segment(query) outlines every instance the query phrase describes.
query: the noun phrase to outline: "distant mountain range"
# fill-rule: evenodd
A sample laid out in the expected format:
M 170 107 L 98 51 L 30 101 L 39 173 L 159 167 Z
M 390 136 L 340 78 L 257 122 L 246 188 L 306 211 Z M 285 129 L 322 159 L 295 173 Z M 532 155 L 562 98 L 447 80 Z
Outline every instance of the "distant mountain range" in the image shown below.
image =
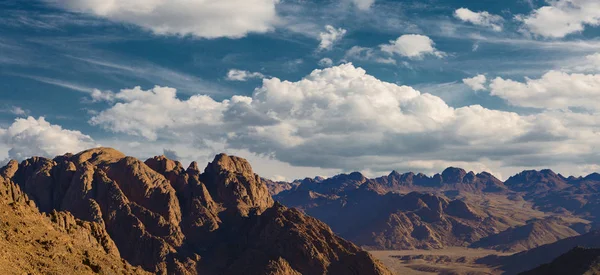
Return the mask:
M 309 178 L 288 183 L 266 181 L 269 189 L 275 199 L 290 207 L 298 208 L 330 225 L 335 232 L 359 245 L 373 249 L 395 249 L 438 248 L 450 246 L 464 246 L 488 248 L 504 251 L 521 251 L 587 232 L 598 225 L 600 214 L 600 175 L 595 173 L 584 177 L 565 177 L 550 170 L 524 171 L 503 182 L 486 172 L 476 174 L 459 168 L 450 167 L 432 177 L 422 174 L 393 172 L 386 176 L 370 179 L 357 172 L 339 175 L 329 178 Z

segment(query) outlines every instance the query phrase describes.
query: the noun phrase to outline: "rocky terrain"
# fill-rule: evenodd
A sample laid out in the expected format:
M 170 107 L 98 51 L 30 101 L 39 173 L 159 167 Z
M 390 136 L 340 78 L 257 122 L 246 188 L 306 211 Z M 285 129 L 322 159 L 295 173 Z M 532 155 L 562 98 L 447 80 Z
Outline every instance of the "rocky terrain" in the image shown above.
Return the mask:
M 64 266 L 92 272 L 126 274 L 146 271 L 158 274 L 388 274 L 391 273 L 368 253 L 349 242 L 335 235 L 327 225 L 294 209 L 290 209 L 273 201 L 265 184 L 245 159 L 220 154 L 202 172 L 195 162 L 186 169 L 179 163 L 160 156 L 143 162 L 109 148 L 96 148 L 73 155 L 69 154 L 51 159 L 35 157 L 19 163 L 12 161 L 0 170 L 0 178 L 4 184 L 2 195 L 11 200 L 3 204 L 2 217 L 4 232 L 20 232 L 29 228 L 56 228 L 57 234 L 39 237 L 37 229 L 30 231 L 27 238 L 18 238 L 6 233 L 3 239 L 16 246 L 28 246 L 32 251 L 11 249 L 2 255 L 3 266 L 12 266 L 13 270 L 27 270 L 24 266 L 31 261 L 31 269 L 38 268 L 38 273 L 64 273 L 63 265 L 54 267 L 47 262 L 62 262 L 45 256 L 64 259 Z M 28 207 L 20 213 L 12 201 L 22 201 Z M 35 258 L 30 261 L 12 261 L 28 257 Z M 141 268 L 133 268 L 121 259 Z
M 120 257 L 119 251 L 104 229 L 99 223 L 84 221 L 75 218 L 70 213 L 53 211 L 47 215 L 41 214 L 33 201 L 28 198 L 15 183 L 0 177 L 0 270 L 5 274 L 151 274 L 140 268 L 133 267 Z
M 550 170 L 524 171 L 503 182 L 488 173 L 467 172 L 463 169 L 451 167 L 431 177 L 423 174 L 393 172 L 386 176 L 370 179 L 357 172 L 335 176 L 327 179 L 306 179 L 288 184 L 277 192 L 275 187 L 271 186 L 275 199 L 288 206 L 298 208 L 330 225 L 336 233 L 364 247 L 371 249 L 427 249 L 457 246 L 467 246 L 516 252 L 525 250 L 583 233 L 597 227 L 600 207 L 600 175 L 592 174 L 586 177 L 565 177 Z M 269 181 L 269 185 L 280 185 Z
M 343 237 L 370 249 L 400 250 L 405 249 L 429 249 L 442 248 L 448 246 L 464 246 L 491 234 L 495 234 L 512 226 L 497 217 L 490 215 L 481 209 L 460 200 L 450 200 L 444 197 L 414 192 L 404 195 L 389 193 L 383 195 L 368 189 L 361 188 L 331 196 L 322 196 L 310 191 L 299 191 L 288 197 L 278 196 L 283 204 L 298 208 L 330 225 L 332 229 Z

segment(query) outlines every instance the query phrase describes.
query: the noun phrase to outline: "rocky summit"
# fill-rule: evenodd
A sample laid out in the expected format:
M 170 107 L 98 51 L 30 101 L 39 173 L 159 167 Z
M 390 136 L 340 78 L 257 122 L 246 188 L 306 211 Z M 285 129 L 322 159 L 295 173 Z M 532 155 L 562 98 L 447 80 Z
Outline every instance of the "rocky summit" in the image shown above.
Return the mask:
M 75 155 L 69 154 L 51 159 L 36 157 L 20 162 L 12 161 L 0 170 L 0 213 L 2 222 L 0 228 L 1 265 L 8 273 L 55 274 L 95 273 L 108 274 L 142 274 L 147 272 L 158 274 L 391 274 L 381 263 L 355 245 L 335 235 L 327 225 L 294 209 L 290 209 L 273 201 L 263 180 L 253 172 L 249 163 L 243 158 L 219 154 L 202 172 L 194 161 L 187 169 L 178 162 L 159 156 L 143 161 L 129 157 L 111 148 L 95 148 Z

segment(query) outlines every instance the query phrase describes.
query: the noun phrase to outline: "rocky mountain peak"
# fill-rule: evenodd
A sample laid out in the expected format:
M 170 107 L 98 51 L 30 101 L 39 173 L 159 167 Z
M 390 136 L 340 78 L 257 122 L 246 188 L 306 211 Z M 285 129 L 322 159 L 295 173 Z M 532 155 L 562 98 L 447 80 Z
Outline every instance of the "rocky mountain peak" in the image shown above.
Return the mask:
M 7 164 L 7 165 L 1 168 L 0 169 L 0 177 L 8 178 L 12 178 L 17 171 L 19 166 L 19 165 L 18 161 L 14 160 L 10 160 Z
M 209 163 L 205 170 L 205 173 L 212 173 L 216 174 L 225 173 L 250 174 L 248 175 L 254 174 L 251 166 L 247 160 L 239 157 L 233 156 L 229 156 L 226 154 L 222 153 L 217 155 L 216 155 L 213 161 Z
M 186 171 L 189 172 L 200 172 L 200 170 L 196 161 L 192 161 Z
M 266 209 L 273 205 L 273 200 L 269 194 L 266 184 L 262 182 L 261 178 L 257 175 L 253 173 L 251 166 L 248 161 L 242 158 L 219 153 L 215 158 L 205 169 L 202 179 L 215 200 L 223 204 L 228 210 L 227 212 L 235 211 L 236 215 L 247 216 L 252 212 L 262 213 Z
M 115 149 L 107 147 L 99 147 L 91 149 L 79 153 L 71 157 L 70 159 L 77 164 L 80 164 L 87 161 L 94 165 L 108 164 L 117 162 L 122 159 L 126 157 L 123 153 Z
M 441 175 L 444 182 L 447 183 L 460 183 L 464 180 L 463 179 L 467 174 L 467 173 L 464 169 L 452 167 L 448 167 L 443 171 Z

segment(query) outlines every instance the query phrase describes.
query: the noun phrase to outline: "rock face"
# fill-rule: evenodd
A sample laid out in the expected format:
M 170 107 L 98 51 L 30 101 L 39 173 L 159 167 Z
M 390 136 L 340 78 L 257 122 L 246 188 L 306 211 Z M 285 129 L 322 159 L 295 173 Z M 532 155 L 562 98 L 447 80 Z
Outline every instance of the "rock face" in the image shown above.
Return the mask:
M 194 162 L 185 170 L 181 164 L 161 156 L 142 162 L 109 148 L 96 148 L 73 155 L 69 154 L 52 159 L 34 158 L 18 163 L 13 161 L 0 170 L 1 180 L 8 182 L 0 190 L 3 196 L 13 201 L 24 200 L 39 207 L 40 211 L 50 216 L 57 226 L 66 230 L 82 228 L 105 254 L 124 258 L 130 263 L 156 274 L 342 274 L 390 274 L 387 270 L 367 253 L 333 234 L 326 225 L 297 211 L 274 203 L 264 182 L 253 171 L 245 159 L 219 154 L 202 173 Z M 22 199 L 27 196 L 32 200 Z
M 560 275 L 564 274 L 583 275 L 587 275 L 600 274 L 600 249 L 594 249 L 581 247 L 577 247 L 560 256 L 551 262 L 526 272 L 520 273 L 524 275 Z
M 150 274 L 142 269 L 133 267 L 121 258 L 117 247 L 105 230 L 102 224 L 96 222 L 77 219 L 67 212 L 58 212 L 54 210 L 46 216 L 40 213 L 32 200 L 22 192 L 19 185 L 0 176 L 0 268 L 3 274 Z

